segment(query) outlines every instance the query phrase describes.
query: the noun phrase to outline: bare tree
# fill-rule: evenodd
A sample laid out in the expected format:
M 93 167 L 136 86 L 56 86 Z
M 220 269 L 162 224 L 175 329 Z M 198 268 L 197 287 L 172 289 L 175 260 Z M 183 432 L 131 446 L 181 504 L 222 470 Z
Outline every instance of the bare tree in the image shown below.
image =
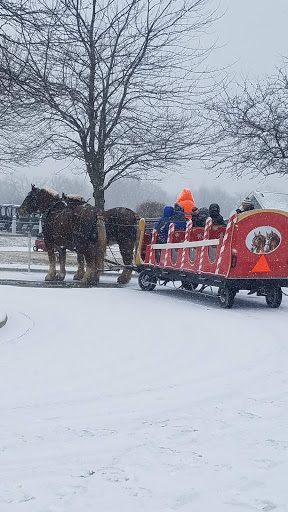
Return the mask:
M 210 0 L 106 0 L 24 0 L 0 0 L 0 83 L 13 102 L 17 98 L 34 112 L 33 126 L 37 132 L 24 144 L 29 156 L 68 159 L 82 163 L 92 183 L 96 205 L 103 207 L 105 190 L 119 178 L 130 176 L 146 177 L 158 175 L 179 161 L 198 157 L 207 142 L 204 128 L 199 119 L 197 102 L 204 89 L 201 65 L 212 48 L 203 48 L 200 43 L 200 36 L 213 20 L 214 13 L 209 10 Z M 205 69 L 204 75 L 211 86 L 211 77 Z M 14 156 L 20 147 L 13 147 Z
M 29 183 L 27 179 L 21 175 L 21 177 L 16 173 L 10 172 L 0 178 L 0 204 L 13 204 L 18 205 L 22 203 L 23 199 L 27 193 L 27 188 L 29 187 Z
M 147 202 L 143 202 L 137 207 L 136 212 L 138 215 L 144 218 L 158 218 L 162 217 L 165 204 L 163 203 L 158 202 L 154 201 L 145 201 Z
M 19 164 L 26 164 L 32 159 L 32 153 L 36 159 L 36 152 L 32 150 L 35 138 L 38 139 L 41 134 L 39 130 L 39 125 L 35 123 L 35 113 L 28 103 L 24 103 L 17 96 L 16 88 L 13 89 L 11 84 L 8 90 L 0 85 L 0 139 L 1 143 L 0 160 L 0 167 L 2 174 L 7 172 L 11 166 Z M 17 151 L 14 150 L 17 146 Z
M 210 204 L 217 203 L 220 207 L 221 213 L 224 217 L 228 217 L 232 210 L 236 210 L 235 209 L 242 201 L 243 197 L 236 194 L 230 193 L 226 191 L 218 186 L 208 185 L 210 186 L 202 186 L 197 189 L 193 191 L 193 195 L 196 202 L 198 208 L 203 207 L 209 208 Z
M 288 77 L 284 67 L 276 75 L 254 84 L 246 82 L 238 88 L 237 94 L 231 94 L 224 92 L 221 98 L 208 105 L 208 115 L 212 123 L 214 132 L 211 136 L 211 150 L 214 169 L 226 170 L 237 178 L 246 174 L 268 176 L 273 174 L 284 175 L 288 174 Z

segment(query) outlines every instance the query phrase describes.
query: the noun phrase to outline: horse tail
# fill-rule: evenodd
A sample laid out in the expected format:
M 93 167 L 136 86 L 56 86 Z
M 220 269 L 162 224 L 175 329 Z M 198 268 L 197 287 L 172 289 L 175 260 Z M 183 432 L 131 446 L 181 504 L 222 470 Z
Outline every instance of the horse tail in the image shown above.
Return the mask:
M 104 257 L 105 259 L 107 241 L 105 224 L 104 217 L 102 213 L 98 213 L 97 216 L 96 226 L 97 236 L 96 262 L 97 269 L 101 270 L 102 272 L 104 269 Z
M 136 236 L 134 247 L 134 260 L 135 262 L 138 250 L 139 243 L 140 239 L 140 235 L 141 233 L 139 229 L 139 222 L 138 225 Z
M 134 260 L 136 263 L 136 259 L 138 251 L 138 250 L 141 234 L 140 224 L 141 217 L 137 215 L 135 215 L 135 221 L 137 224 L 137 228 L 134 247 Z

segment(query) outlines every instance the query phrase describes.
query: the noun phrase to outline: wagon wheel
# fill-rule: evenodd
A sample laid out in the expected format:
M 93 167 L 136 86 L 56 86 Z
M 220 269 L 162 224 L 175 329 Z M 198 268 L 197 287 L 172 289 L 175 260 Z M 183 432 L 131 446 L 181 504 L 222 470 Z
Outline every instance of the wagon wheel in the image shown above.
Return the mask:
M 230 309 L 233 305 L 236 292 L 234 289 L 230 288 L 219 288 L 218 292 L 219 302 L 221 307 L 223 308 Z
M 281 305 L 282 299 L 282 291 L 280 287 L 273 287 L 267 292 L 265 297 L 267 306 L 271 308 L 277 308 Z
M 186 281 L 182 281 L 182 287 L 184 290 L 191 291 L 196 289 L 198 285 L 198 283 L 193 283 Z
M 148 270 L 144 270 L 139 274 L 138 281 L 139 285 L 142 290 L 147 291 L 152 291 L 156 286 L 157 282 L 157 278 Z

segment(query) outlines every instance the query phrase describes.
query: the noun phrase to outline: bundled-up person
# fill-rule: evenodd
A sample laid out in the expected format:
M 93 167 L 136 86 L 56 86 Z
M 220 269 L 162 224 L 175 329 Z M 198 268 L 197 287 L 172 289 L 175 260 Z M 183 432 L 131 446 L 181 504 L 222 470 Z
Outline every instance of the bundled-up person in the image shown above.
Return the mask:
M 158 236 L 158 243 L 166 243 L 168 235 L 169 227 L 170 223 L 175 223 L 175 230 L 186 230 L 186 218 L 182 209 L 182 208 L 175 204 L 174 208 L 171 206 L 167 206 L 164 208 L 163 215 L 160 219 L 155 225 L 155 229 L 157 230 Z
M 225 222 L 222 215 L 220 213 L 220 206 L 216 203 L 212 203 L 209 207 L 209 215 L 212 219 L 213 223 L 213 225 L 225 225 Z
M 186 230 L 186 224 L 187 220 L 184 211 L 183 207 L 177 203 L 176 202 L 173 209 L 173 213 L 170 222 L 173 222 L 175 225 L 175 230 Z
M 208 208 L 204 207 L 200 207 L 198 215 L 193 216 L 193 227 L 205 227 L 205 225 L 206 221 L 209 216 L 209 213 Z
M 199 211 L 197 207 L 195 205 L 194 199 L 192 195 L 192 193 L 190 189 L 183 189 L 177 198 L 177 203 L 183 207 L 186 218 L 191 219 L 194 215 L 198 215 Z
M 246 197 L 242 202 L 241 207 L 237 209 L 236 208 L 236 212 L 239 214 L 242 213 L 246 211 L 254 210 L 254 206 L 250 198 L 248 197 Z

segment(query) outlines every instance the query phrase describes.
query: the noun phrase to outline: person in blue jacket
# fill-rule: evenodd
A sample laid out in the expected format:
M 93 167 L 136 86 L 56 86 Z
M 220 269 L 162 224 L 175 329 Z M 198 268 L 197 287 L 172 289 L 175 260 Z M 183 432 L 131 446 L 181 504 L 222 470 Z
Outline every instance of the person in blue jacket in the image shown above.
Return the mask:
M 170 206 L 167 206 L 164 208 L 163 215 L 155 225 L 155 229 L 157 230 L 158 234 L 158 243 L 166 243 L 168 235 L 169 227 L 170 223 L 175 223 L 175 230 L 186 230 L 186 222 L 187 220 L 185 216 L 183 208 L 177 202 L 174 207 Z

